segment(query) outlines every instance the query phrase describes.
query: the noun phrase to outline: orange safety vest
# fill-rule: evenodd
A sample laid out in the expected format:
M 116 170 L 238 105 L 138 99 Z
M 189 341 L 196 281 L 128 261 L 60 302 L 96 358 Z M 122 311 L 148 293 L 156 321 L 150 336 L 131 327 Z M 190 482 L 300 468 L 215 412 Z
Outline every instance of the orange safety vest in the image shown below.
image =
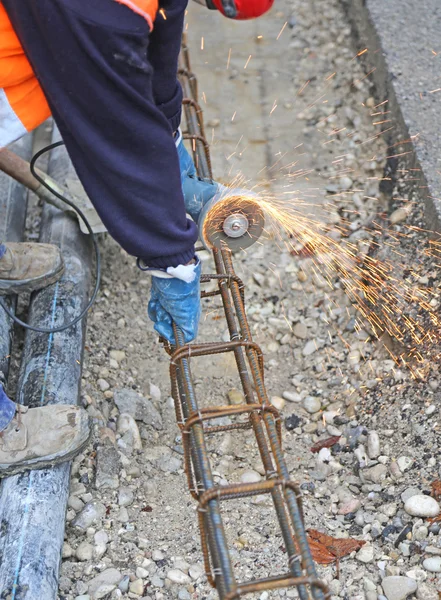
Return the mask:
M 42 90 L 14 31 L 7 14 L 0 0 L 0 149 L 21 137 L 38 126 L 50 116 L 50 110 Z M 158 9 L 158 0 L 115 0 L 126 5 L 147 20 L 151 28 Z

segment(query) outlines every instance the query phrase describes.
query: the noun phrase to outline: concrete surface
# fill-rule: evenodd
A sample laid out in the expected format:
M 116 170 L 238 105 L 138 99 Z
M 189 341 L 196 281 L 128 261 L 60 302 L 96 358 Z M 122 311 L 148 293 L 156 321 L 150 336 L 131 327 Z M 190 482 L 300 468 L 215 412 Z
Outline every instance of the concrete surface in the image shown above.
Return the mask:
M 437 0 L 342 0 L 354 30 L 360 50 L 368 49 L 363 56 L 367 72 L 374 70 L 372 77 L 376 85 L 379 103 L 388 99 L 387 110 L 392 111 L 384 118 L 393 121 L 383 124 L 384 130 L 392 127 L 385 136 L 389 144 L 403 143 L 389 150 L 390 155 L 405 153 L 407 167 L 421 170 L 413 171 L 410 179 L 413 196 L 425 202 L 425 211 L 428 228 L 441 233 L 441 3 Z

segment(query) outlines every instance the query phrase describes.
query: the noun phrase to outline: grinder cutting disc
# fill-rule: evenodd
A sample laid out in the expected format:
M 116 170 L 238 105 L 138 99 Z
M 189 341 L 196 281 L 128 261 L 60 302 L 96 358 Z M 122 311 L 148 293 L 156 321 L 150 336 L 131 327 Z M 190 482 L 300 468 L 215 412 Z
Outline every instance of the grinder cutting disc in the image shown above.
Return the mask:
M 234 252 L 251 246 L 260 236 L 264 228 L 265 221 L 263 212 L 258 203 L 258 198 L 252 196 L 248 190 L 232 190 L 219 198 L 215 198 L 204 207 L 199 218 L 199 229 L 202 242 L 207 249 L 214 247 L 220 248 L 223 242 Z

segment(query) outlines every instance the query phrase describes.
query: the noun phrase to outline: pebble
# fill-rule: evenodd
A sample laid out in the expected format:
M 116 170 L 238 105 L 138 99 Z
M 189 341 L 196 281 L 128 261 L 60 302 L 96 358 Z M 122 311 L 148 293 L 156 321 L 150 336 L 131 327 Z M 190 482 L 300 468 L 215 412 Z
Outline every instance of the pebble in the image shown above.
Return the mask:
M 117 587 L 122 578 L 121 572 L 114 568 L 108 568 L 100 573 L 95 577 L 89 581 L 88 587 L 88 591 L 94 598 L 98 589 L 105 585 Z
M 422 565 L 424 569 L 428 571 L 433 573 L 437 573 L 441 572 L 441 556 L 431 556 L 433 557 L 429 557 L 424 560 Z
M 403 221 L 407 219 L 409 215 L 409 211 L 406 209 L 402 207 L 400 207 L 392 212 L 389 218 L 391 224 L 396 224 Z
M 137 450 L 142 450 L 142 442 L 140 434 L 139 429 L 134 418 L 130 414 L 126 413 L 122 413 L 119 417 L 117 423 L 117 432 L 123 435 L 123 439 L 130 449 Z
M 306 411 L 311 414 L 318 412 L 321 408 L 321 402 L 319 398 L 311 396 L 306 396 L 303 401 L 302 404 Z
M 104 379 L 101 378 L 97 380 L 97 384 L 100 390 L 104 392 L 110 388 L 110 384 Z
M 367 452 L 370 459 L 376 459 L 380 454 L 380 441 L 378 433 L 375 431 L 369 431 L 367 439 Z
M 156 402 L 160 402 L 161 400 L 161 392 L 160 388 L 156 385 L 152 383 L 150 383 L 149 389 L 150 395 L 153 401 Z
M 252 483 L 261 481 L 262 478 L 261 478 L 260 474 L 255 471 L 251 470 L 249 470 L 244 472 L 241 476 L 240 481 L 243 483 Z
M 163 552 L 157 549 L 152 552 L 152 559 L 154 562 L 158 562 L 165 559 L 165 556 Z
M 298 322 L 293 328 L 293 333 L 297 338 L 302 339 L 306 339 L 308 336 L 308 330 L 305 324 Z
M 373 562 L 374 558 L 374 549 L 372 545 L 370 544 L 366 544 L 357 552 L 356 557 L 356 559 L 360 561 L 360 562 L 367 563 Z
M 75 554 L 79 561 L 87 561 L 92 560 L 93 556 L 94 548 L 92 545 L 85 541 L 81 543 L 80 544 L 76 550 Z
M 125 487 L 120 487 L 118 493 L 118 504 L 123 507 L 128 506 L 132 504 L 134 499 L 134 495 L 133 491 L 129 488 Z
M 106 513 L 106 509 L 104 505 L 98 502 L 91 502 L 86 504 L 80 513 L 73 519 L 72 524 L 75 527 L 85 530 L 89 527 L 94 523 L 104 517 Z
M 440 512 L 440 507 L 437 501 L 433 498 L 429 496 L 420 494 L 418 495 L 414 495 L 407 499 L 404 505 L 404 509 L 408 514 L 412 516 L 423 517 L 433 517 L 437 516 Z
M 197 580 L 205 574 L 205 571 L 203 566 L 199 564 L 191 564 L 189 568 L 189 574 L 192 579 L 196 581 Z
M 346 502 L 345 502 L 339 507 L 338 514 L 343 515 L 354 513 L 359 509 L 361 505 L 361 501 L 357 498 L 353 498 Z
M 178 569 L 172 569 L 167 572 L 167 578 L 174 583 L 179 584 L 186 584 L 190 582 L 190 577 L 186 574 Z
M 276 396 L 272 396 L 270 402 L 278 411 L 282 411 L 285 405 L 285 401 L 282 397 Z
M 137 580 L 131 582 L 129 586 L 129 588 L 130 592 L 138 596 L 139 596 L 143 595 L 144 589 L 144 584 L 142 579 L 135 579 Z
M 115 390 L 114 401 L 121 413 L 129 414 L 137 421 L 141 421 L 156 430 L 163 430 L 163 424 L 161 415 L 152 402 L 148 399 L 140 395 L 134 390 L 127 388 Z
M 382 482 L 385 478 L 387 474 L 387 466 L 380 464 L 362 471 L 365 478 L 373 483 L 378 483 Z
M 413 487 L 409 487 L 404 490 L 401 495 L 401 499 L 404 504 L 410 497 L 421 494 L 421 490 L 419 488 Z
M 311 355 L 316 352 L 318 348 L 317 344 L 315 340 L 309 340 L 305 345 L 302 351 L 303 356 L 307 357 Z
M 124 351 L 118 350 L 110 350 L 109 355 L 111 358 L 115 360 L 119 363 L 126 358 L 126 354 Z
M 288 391 L 284 391 L 282 394 L 283 399 L 288 400 L 286 401 L 298 403 L 302 401 L 302 399 L 301 395 L 295 392 Z
M 243 392 L 237 389 L 233 388 L 227 393 L 228 399 L 230 404 L 235 405 L 244 404 L 245 402 L 245 398 Z
M 414 461 L 415 460 L 410 457 L 404 456 L 402 456 L 397 459 L 397 463 L 399 467 L 401 472 L 405 472 L 406 471 L 413 465 Z
M 400 576 L 393 576 L 389 577 L 385 577 L 381 584 L 387 600 L 406 600 L 410 594 L 412 594 L 416 591 L 418 586 L 416 581 L 408 577 Z

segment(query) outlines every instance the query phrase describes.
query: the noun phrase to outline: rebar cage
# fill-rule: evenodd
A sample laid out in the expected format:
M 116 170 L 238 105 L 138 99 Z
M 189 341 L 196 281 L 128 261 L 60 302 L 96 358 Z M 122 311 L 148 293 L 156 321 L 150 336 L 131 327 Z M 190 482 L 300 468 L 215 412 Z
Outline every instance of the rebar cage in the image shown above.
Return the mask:
M 197 500 L 201 543 L 207 578 L 217 590 L 221 600 L 233 600 L 250 593 L 281 588 L 295 588 L 301 600 L 326 600 L 330 598 L 326 585 L 318 578 L 306 535 L 303 518 L 301 493 L 298 484 L 290 480 L 282 449 L 281 418 L 277 409 L 271 405 L 265 388 L 263 354 L 258 345 L 253 341 L 246 315 L 244 285 L 234 270 L 231 251 L 225 245 L 212 250 L 217 274 L 202 276 L 201 283 L 217 280 L 217 290 L 208 292 L 202 291 L 202 298 L 218 295 L 221 299 L 230 337 L 228 342 L 184 344 L 182 333 L 174 326 L 176 347 L 165 343 L 165 348 L 171 356 L 170 375 L 177 422 L 182 434 L 185 470 L 191 494 Z M 221 506 L 224 501 L 269 494 L 275 510 L 287 556 L 288 569 L 286 573 L 243 582 L 237 581 L 223 524 Z M 254 433 L 266 478 L 262 482 L 219 485 L 215 483 L 206 441 L 206 435 L 251 428 Z M 233 352 L 245 399 L 244 404 L 199 407 L 192 378 L 191 361 L 199 357 Z M 202 111 L 198 103 L 198 85 L 190 65 L 189 51 L 184 36 L 179 65 L 179 77 L 184 93 L 183 110 L 186 127 L 183 135 L 190 143 L 199 177 L 212 178 L 209 146 L 205 138 Z M 225 419 L 216 425 L 216 420 L 229 417 L 229 422 L 225 425 Z

